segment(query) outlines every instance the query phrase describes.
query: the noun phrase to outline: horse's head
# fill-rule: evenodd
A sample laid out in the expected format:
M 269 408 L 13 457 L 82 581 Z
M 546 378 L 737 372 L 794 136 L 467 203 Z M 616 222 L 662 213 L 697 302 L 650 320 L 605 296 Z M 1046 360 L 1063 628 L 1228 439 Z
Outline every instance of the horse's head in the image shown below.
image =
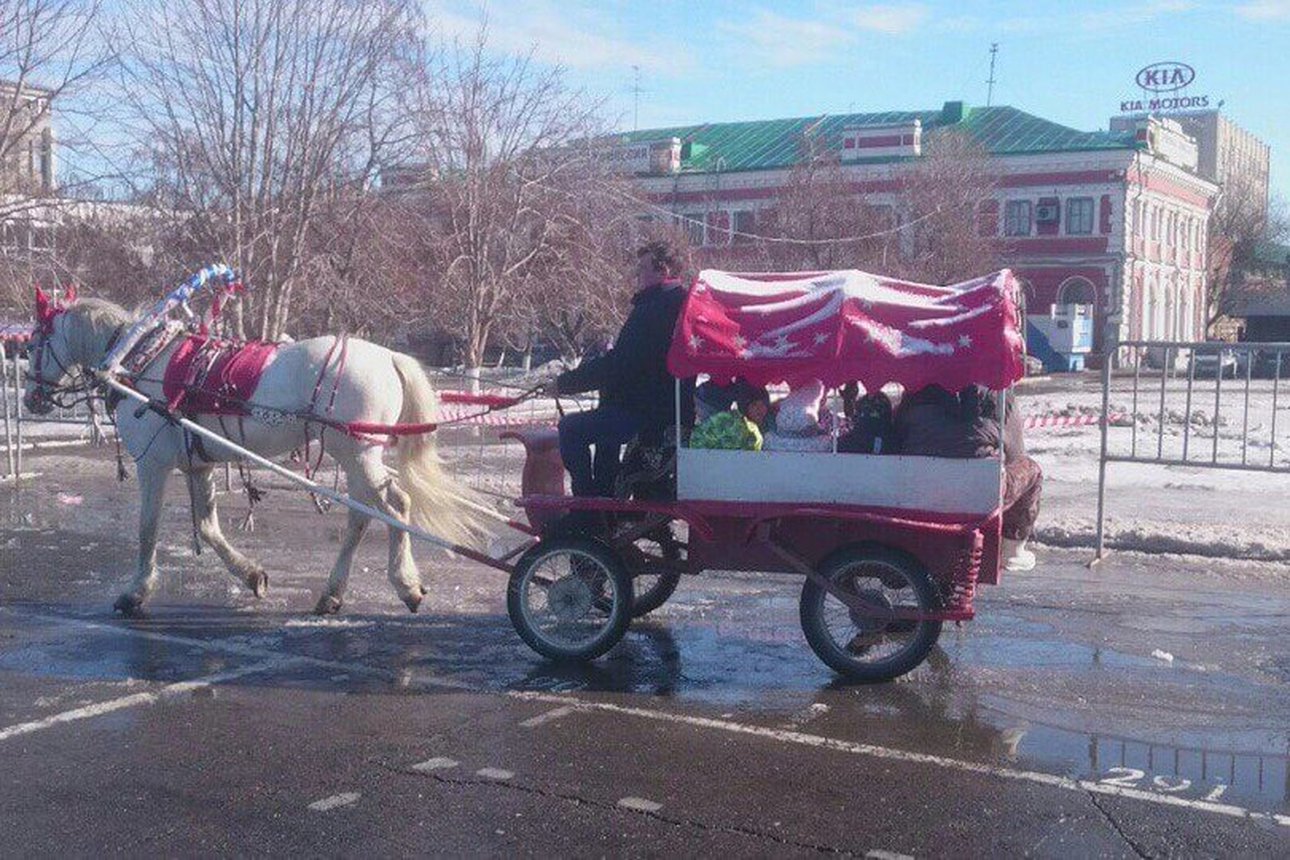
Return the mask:
M 56 392 L 67 385 L 72 374 L 80 368 L 80 361 L 74 356 L 70 347 L 68 310 L 77 300 L 75 287 L 70 288 L 61 300 L 52 298 L 37 286 L 35 295 L 36 303 L 36 329 L 28 349 L 28 367 L 23 404 L 29 412 L 38 415 L 48 414 L 55 405 L 53 398 Z

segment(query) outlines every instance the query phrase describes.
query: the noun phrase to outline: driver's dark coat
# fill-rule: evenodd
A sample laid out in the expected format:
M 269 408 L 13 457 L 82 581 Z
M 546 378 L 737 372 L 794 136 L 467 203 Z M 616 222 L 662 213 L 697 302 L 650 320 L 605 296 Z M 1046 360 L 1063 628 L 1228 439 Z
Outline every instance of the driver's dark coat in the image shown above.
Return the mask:
M 573 394 L 599 389 L 601 404 L 624 409 L 640 419 L 644 427 L 653 429 L 666 426 L 675 420 L 675 379 L 667 369 L 667 357 L 676 323 L 687 291 L 680 281 L 669 281 L 638 291 L 632 298 L 632 308 L 611 349 L 602 355 L 588 360 L 557 377 L 560 394 Z M 682 422 L 688 426 L 693 423 L 693 401 L 694 379 L 683 382 L 682 401 Z

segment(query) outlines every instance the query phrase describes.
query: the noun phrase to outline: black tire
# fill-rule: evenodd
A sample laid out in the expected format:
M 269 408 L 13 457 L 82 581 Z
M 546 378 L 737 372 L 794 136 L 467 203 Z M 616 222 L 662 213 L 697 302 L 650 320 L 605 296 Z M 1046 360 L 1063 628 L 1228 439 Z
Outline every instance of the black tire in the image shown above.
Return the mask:
M 543 541 L 522 556 L 508 582 L 507 607 L 513 626 L 528 646 L 543 656 L 556 661 L 583 662 L 595 659 L 610 650 L 624 635 L 631 621 L 632 581 L 618 556 L 601 542 L 590 538 L 567 536 Z M 541 623 L 543 603 L 552 620 L 547 624 Z M 552 589 L 559 589 L 553 605 Z
M 880 618 L 858 617 L 841 602 L 808 578 L 803 587 L 800 604 L 801 628 L 811 648 L 822 661 L 847 679 L 864 682 L 887 682 L 911 671 L 923 662 L 938 640 L 942 626 L 941 621 L 884 620 Z M 844 548 L 832 554 L 821 565 L 818 573 L 832 582 L 870 597 L 871 604 L 929 612 L 941 608 L 940 592 L 921 564 L 911 556 L 885 547 L 866 545 Z M 890 643 L 897 646 L 891 653 L 874 654 L 874 646 Z M 898 598 L 894 602 L 888 592 Z
M 632 570 L 634 598 L 632 608 L 632 618 L 642 617 L 663 606 L 674 593 L 680 582 L 682 574 L 680 570 L 672 569 L 657 570 L 646 568 Z M 669 564 L 680 564 L 683 560 L 680 544 L 672 534 L 667 525 L 657 534 L 652 533 L 636 543 L 643 552 L 662 559 Z

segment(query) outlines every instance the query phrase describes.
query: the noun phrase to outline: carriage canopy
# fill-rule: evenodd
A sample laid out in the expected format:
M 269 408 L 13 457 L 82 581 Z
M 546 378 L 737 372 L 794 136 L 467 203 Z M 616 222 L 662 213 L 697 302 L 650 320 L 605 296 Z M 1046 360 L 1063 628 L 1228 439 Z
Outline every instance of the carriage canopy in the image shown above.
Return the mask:
M 745 274 L 706 270 L 699 273 L 682 309 L 669 351 L 669 368 L 678 378 L 707 374 L 720 381 L 741 377 L 757 385 L 816 378 L 833 387 L 857 379 L 869 392 L 894 381 L 911 391 L 933 383 L 954 391 L 973 383 L 1001 391 L 1023 376 L 1023 343 L 1015 298 L 1018 282 L 1008 269 L 950 286 L 926 285 L 853 270 L 782 274 Z

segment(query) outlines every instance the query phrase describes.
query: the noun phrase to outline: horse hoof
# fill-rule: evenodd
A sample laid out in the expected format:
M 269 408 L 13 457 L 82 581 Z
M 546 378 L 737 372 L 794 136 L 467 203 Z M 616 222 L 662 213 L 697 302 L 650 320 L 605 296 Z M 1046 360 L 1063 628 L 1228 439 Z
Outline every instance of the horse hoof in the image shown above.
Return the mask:
M 338 597 L 331 595 L 324 594 L 319 600 L 315 607 L 314 612 L 316 615 L 323 616 L 336 614 L 340 611 L 342 604 L 342 600 Z
M 122 594 L 115 602 L 113 606 L 113 611 L 121 613 L 124 618 L 142 618 L 144 614 L 142 606 L 143 602 L 141 598 L 130 594 Z
M 421 587 L 420 585 L 420 592 L 423 596 L 427 594 L 428 594 L 429 590 L 426 586 L 422 585 Z
M 418 590 L 404 598 L 404 602 L 412 613 L 417 613 L 425 592 L 425 588 L 418 588 Z
M 269 579 L 266 572 L 260 568 L 256 568 L 247 575 L 246 584 L 249 589 L 254 593 L 255 597 L 261 599 L 266 596 L 269 583 Z

